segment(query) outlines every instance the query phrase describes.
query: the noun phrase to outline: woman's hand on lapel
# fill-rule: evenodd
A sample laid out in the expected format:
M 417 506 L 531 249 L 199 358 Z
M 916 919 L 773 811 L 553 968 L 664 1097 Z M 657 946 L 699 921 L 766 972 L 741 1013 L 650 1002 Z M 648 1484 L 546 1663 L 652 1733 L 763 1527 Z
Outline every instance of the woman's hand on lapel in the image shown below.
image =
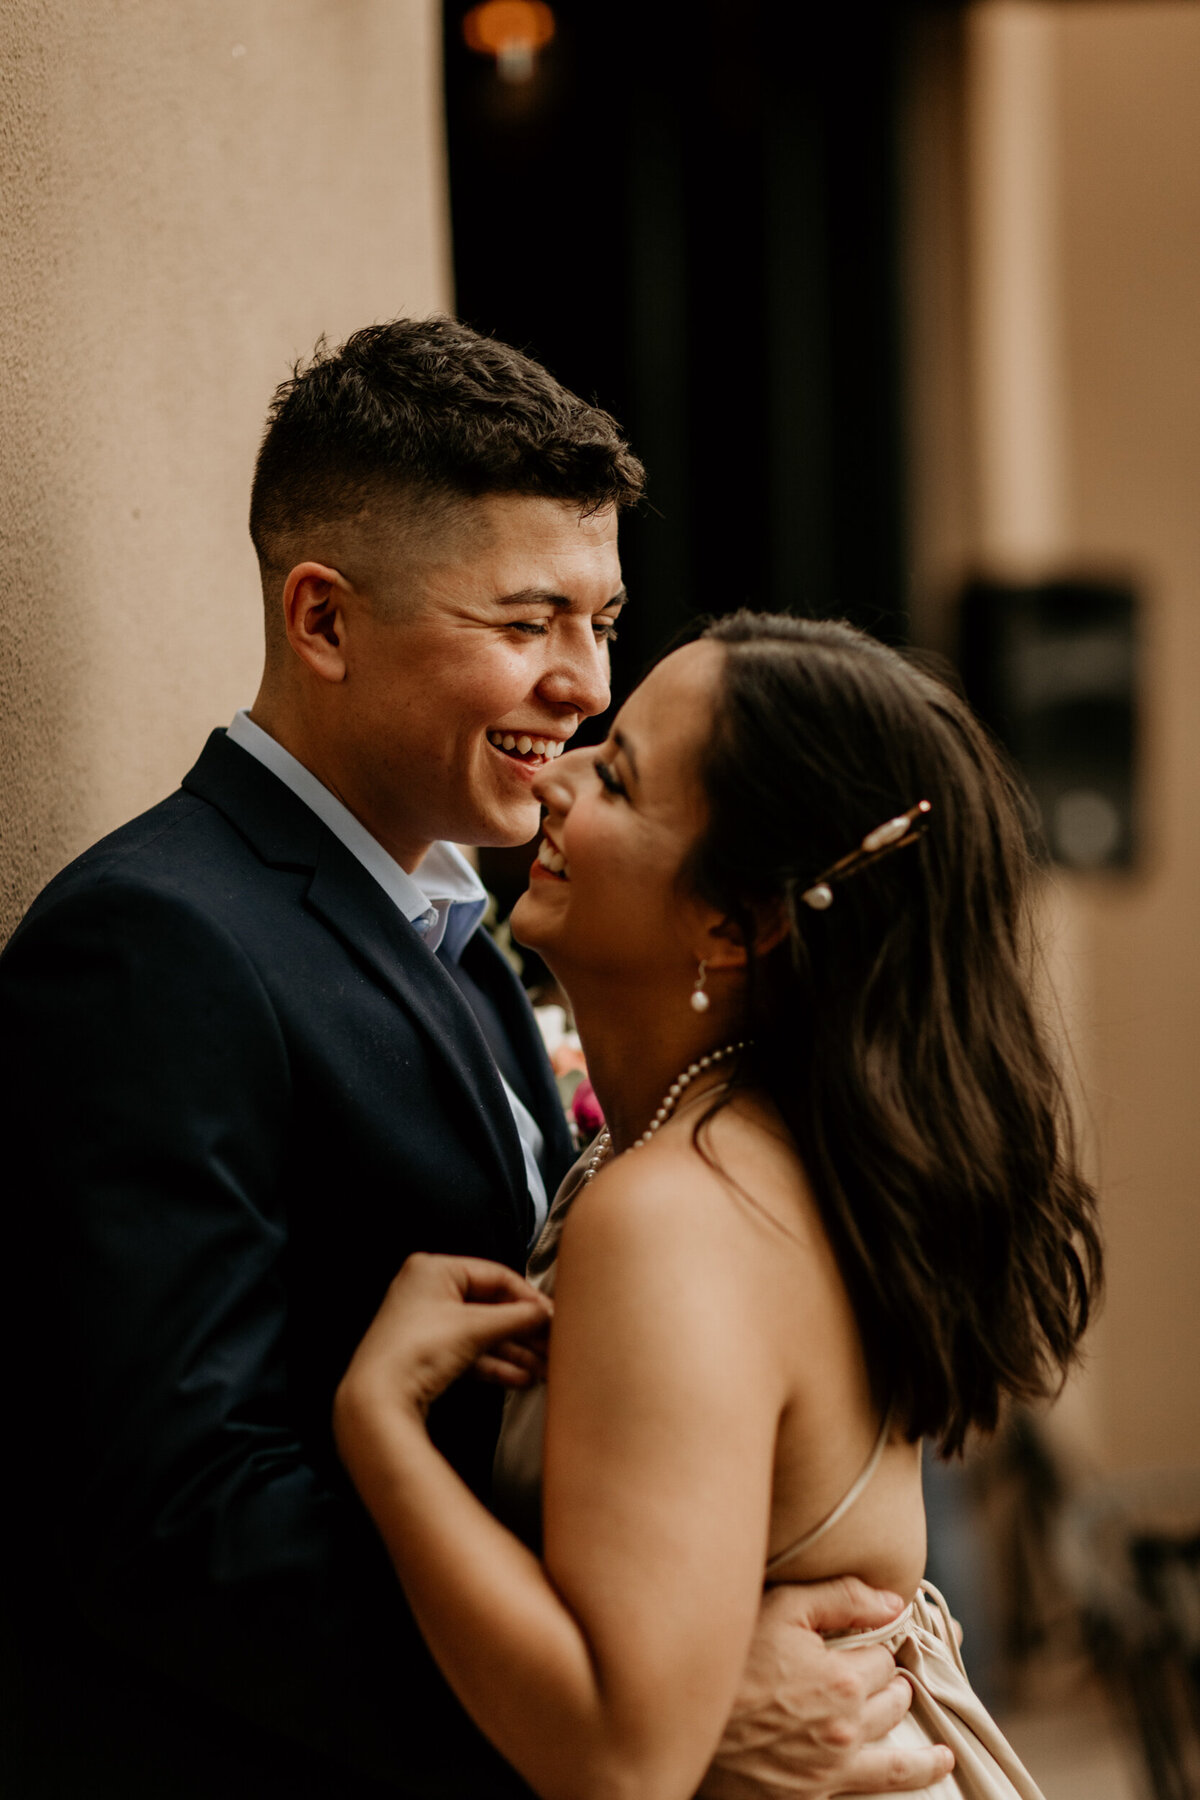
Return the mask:
M 335 1396 L 334 1427 L 340 1453 L 348 1464 L 375 1428 L 406 1415 L 424 1420 L 433 1401 L 467 1370 L 506 1386 L 525 1387 L 544 1377 L 547 1337 L 553 1304 L 522 1276 L 503 1265 L 477 1258 L 418 1253 L 409 1257 L 389 1287 L 385 1300 L 355 1353 Z

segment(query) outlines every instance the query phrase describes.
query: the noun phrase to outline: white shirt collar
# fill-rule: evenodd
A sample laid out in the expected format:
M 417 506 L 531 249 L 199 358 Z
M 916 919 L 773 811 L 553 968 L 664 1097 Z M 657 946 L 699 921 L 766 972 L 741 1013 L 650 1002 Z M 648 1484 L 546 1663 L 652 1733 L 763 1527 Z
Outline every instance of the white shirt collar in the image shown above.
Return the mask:
M 410 879 L 418 886 L 438 915 L 438 922 L 429 928 L 426 940 L 434 950 L 442 946 L 444 955 L 458 961 L 467 943 L 482 921 L 487 908 L 488 896 L 478 874 L 458 847 L 444 840 L 433 844 Z
M 434 843 L 413 875 L 405 871 L 333 792 L 242 709 L 237 712 L 227 731 L 228 737 L 267 768 L 312 810 L 378 882 L 404 916 L 421 935 L 432 953 L 445 941 L 445 953 L 457 960 L 484 916 L 488 895 L 475 871 L 457 846 L 446 842 Z

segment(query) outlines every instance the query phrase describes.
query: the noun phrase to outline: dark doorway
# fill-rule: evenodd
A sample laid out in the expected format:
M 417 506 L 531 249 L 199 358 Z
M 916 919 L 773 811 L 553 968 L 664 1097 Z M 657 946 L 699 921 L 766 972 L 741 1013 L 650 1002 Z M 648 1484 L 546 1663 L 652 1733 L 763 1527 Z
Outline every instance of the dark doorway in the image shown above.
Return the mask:
M 663 9 L 584 0 L 552 7 L 555 33 L 523 80 L 506 80 L 494 59 L 466 47 L 464 0 L 449 0 L 444 15 L 449 160 L 457 309 L 469 323 L 528 349 L 568 385 L 616 414 L 649 469 L 648 504 L 622 526 L 622 554 L 631 599 L 616 659 L 616 699 L 694 616 L 750 606 L 848 617 L 894 642 L 905 636 L 896 125 L 914 7 L 781 9 L 760 4 Z

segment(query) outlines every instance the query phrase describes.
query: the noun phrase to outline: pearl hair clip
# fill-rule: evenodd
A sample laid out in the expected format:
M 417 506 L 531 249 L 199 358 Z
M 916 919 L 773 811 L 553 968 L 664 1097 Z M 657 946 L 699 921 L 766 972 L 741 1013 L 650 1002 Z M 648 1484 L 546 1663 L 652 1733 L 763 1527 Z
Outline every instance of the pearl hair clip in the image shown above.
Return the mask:
M 815 911 L 823 911 L 832 904 L 834 897 L 832 884 L 858 872 L 881 857 L 916 842 L 927 827 L 932 810 L 931 802 L 923 799 L 906 812 L 876 827 L 865 836 L 858 847 L 837 861 L 801 894 L 802 901 Z

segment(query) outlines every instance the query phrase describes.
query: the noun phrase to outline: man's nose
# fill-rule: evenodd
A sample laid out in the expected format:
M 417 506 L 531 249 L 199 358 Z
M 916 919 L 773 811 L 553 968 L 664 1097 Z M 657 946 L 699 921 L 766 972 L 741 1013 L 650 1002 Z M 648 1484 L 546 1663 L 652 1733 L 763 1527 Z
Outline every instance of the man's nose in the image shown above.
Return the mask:
M 589 620 L 577 620 L 580 629 L 562 633 L 557 652 L 538 684 L 539 693 L 548 701 L 558 706 L 571 706 L 583 716 L 598 714 L 607 708 L 611 697 L 608 646 L 605 640 L 597 637 Z

